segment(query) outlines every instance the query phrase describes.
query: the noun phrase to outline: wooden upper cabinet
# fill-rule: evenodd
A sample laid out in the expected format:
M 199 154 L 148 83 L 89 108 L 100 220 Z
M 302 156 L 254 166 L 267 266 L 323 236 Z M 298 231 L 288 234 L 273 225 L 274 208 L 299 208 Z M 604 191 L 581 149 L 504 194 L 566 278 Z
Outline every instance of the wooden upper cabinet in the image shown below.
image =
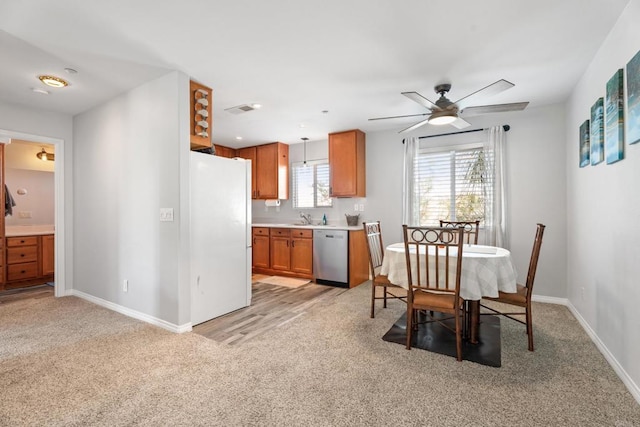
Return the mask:
M 329 134 L 329 142 L 328 147 L 330 171 L 330 192 L 331 197 L 366 197 L 366 168 L 365 133 L 357 129 L 348 131 L 333 133 Z
M 264 145 L 256 146 L 256 159 L 255 163 L 256 167 L 256 199 L 288 199 L 288 190 L 289 176 L 288 172 L 289 166 L 289 149 L 288 145 L 277 142 Z
M 216 144 L 214 144 L 215 151 L 215 155 L 222 157 L 231 158 L 237 157 L 236 156 L 236 150 L 232 148 Z
M 252 195 L 252 199 L 257 199 L 256 174 L 256 146 L 251 146 L 253 147 L 249 147 L 238 149 L 236 152 L 237 157 L 250 160 L 251 162 L 251 167 Z
M 190 145 L 191 149 L 200 149 L 212 147 L 211 132 L 212 134 L 212 101 L 213 103 L 212 89 L 196 82 L 190 80 L 190 88 L 189 92 L 190 100 Z

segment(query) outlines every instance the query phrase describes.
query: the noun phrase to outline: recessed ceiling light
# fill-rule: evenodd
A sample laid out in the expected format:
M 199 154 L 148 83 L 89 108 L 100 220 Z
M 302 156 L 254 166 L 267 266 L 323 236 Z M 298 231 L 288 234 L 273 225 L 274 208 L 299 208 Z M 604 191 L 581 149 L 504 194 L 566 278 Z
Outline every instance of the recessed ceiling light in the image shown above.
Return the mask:
M 37 88 L 32 88 L 31 90 L 36 93 L 42 94 L 44 95 L 48 95 L 49 93 L 49 92 L 43 89 Z
M 300 123 L 299 127 L 301 128 L 305 128 L 306 125 L 304 123 Z
M 328 114 L 329 112 L 329 110 L 322 110 L 323 115 L 324 114 Z
M 253 109 L 258 109 L 262 107 L 262 105 L 257 103 L 253 103 L 252 105 L 251 103 L 251 107 L 255 108 Z
M 240 136 L 236 136 L 236 140 L 242 140 L 242 137 Z
M 64 87 L 68 85 L 68 82 L 63 79 L 60 78 L 55 76 L 45 75 L 41 75 L 37 78 L 43 83 L 51 87 L 60 88 Z

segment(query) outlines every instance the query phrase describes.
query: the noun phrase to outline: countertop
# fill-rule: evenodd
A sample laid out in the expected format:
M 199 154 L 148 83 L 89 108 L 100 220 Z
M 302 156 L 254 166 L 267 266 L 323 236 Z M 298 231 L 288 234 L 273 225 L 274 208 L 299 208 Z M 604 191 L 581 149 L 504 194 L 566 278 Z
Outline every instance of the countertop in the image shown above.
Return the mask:
M 16 226 L 6 226 L 5 231 L 5 236 L 8 237 L 23 236 L 46 235 L 51 234 L 55 234 L 54 227 L 53 225 L 18 225 Z
M 336 225 L 311 225 L 276 223 L 253 223 L 251 227 L 260 227 L 283 228 L 312 229 L 339 230 L 343 230 L 354 231 L 363 230 L 362 224 L 358 226 Z

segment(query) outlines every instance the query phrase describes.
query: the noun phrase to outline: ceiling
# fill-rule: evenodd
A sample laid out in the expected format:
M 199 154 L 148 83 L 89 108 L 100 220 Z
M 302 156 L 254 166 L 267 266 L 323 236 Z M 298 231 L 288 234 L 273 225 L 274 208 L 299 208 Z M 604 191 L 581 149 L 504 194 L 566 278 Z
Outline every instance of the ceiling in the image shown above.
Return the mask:
M 107 3 L 81 0 L 3 0 L 0 5 L 0 99 L 7 102 L 75 115 L 143 83 L 177 69 L 213 89 L 213 141 L 219 144 L 238 147 L 277 141 L 296 144 L 304 136 L 313 141 L 325 139 L 328 132 L 358 128 L 367 132 L 408 127 L 416 118 L 369 122 L 367 118 L 424 113 L 424 108 L 399 94 L 404 91 L 416 91 L 435 102 L 434 84 L 445 82 L 454 84 L 448 95 L 454 101 L 501 78 L 516 83 L 514 88 L 484 100 L 485 104 L 530 101 L 529 108 L 564 102 L 629 0 L 540 0 L 534 1 L 478 0 L 306 0 L 232 1 L 182 0 L 178 2 L 143 0 L 112 0 Z M 46 72 L 68 79 L 72 85 L 64 89 L 51 89 L 49 95 L 36 94 L 30 89 L 43 86 L 35 77 Z M 228 113 L 224 109 L 250 103 L 261 103 L 263 108 L 238 115 Z M 66 74 L 67 67 L 77 70 L 78 74 Z

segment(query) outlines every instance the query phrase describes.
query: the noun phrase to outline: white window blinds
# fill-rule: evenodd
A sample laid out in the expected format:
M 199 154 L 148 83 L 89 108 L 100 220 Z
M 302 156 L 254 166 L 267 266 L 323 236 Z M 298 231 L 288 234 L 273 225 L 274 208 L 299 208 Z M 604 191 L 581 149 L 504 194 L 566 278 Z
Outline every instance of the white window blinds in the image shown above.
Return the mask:
M 329 196 L 329 166 L 327 160 L 321 160 L 319 161 L 308 161 L 305 166 L 303 163 L 293 165 L 292 178 L 292 191 L 293 207 L 297 208 L 332 207 L 332 200 Z
M 414 212 L 418 212 L 418 220 L 421 225 L 439 225 L 439 219 L 457 221 L 485 220 L 487 206 L 491 205 L 492 174 L 487 167 L 491 163 L 487 157 L 491 155 L 483 150 L 482 143 L 456 147 L 426 148 L 422 146 L 418 149 L 418 153 L 414 160 Z

